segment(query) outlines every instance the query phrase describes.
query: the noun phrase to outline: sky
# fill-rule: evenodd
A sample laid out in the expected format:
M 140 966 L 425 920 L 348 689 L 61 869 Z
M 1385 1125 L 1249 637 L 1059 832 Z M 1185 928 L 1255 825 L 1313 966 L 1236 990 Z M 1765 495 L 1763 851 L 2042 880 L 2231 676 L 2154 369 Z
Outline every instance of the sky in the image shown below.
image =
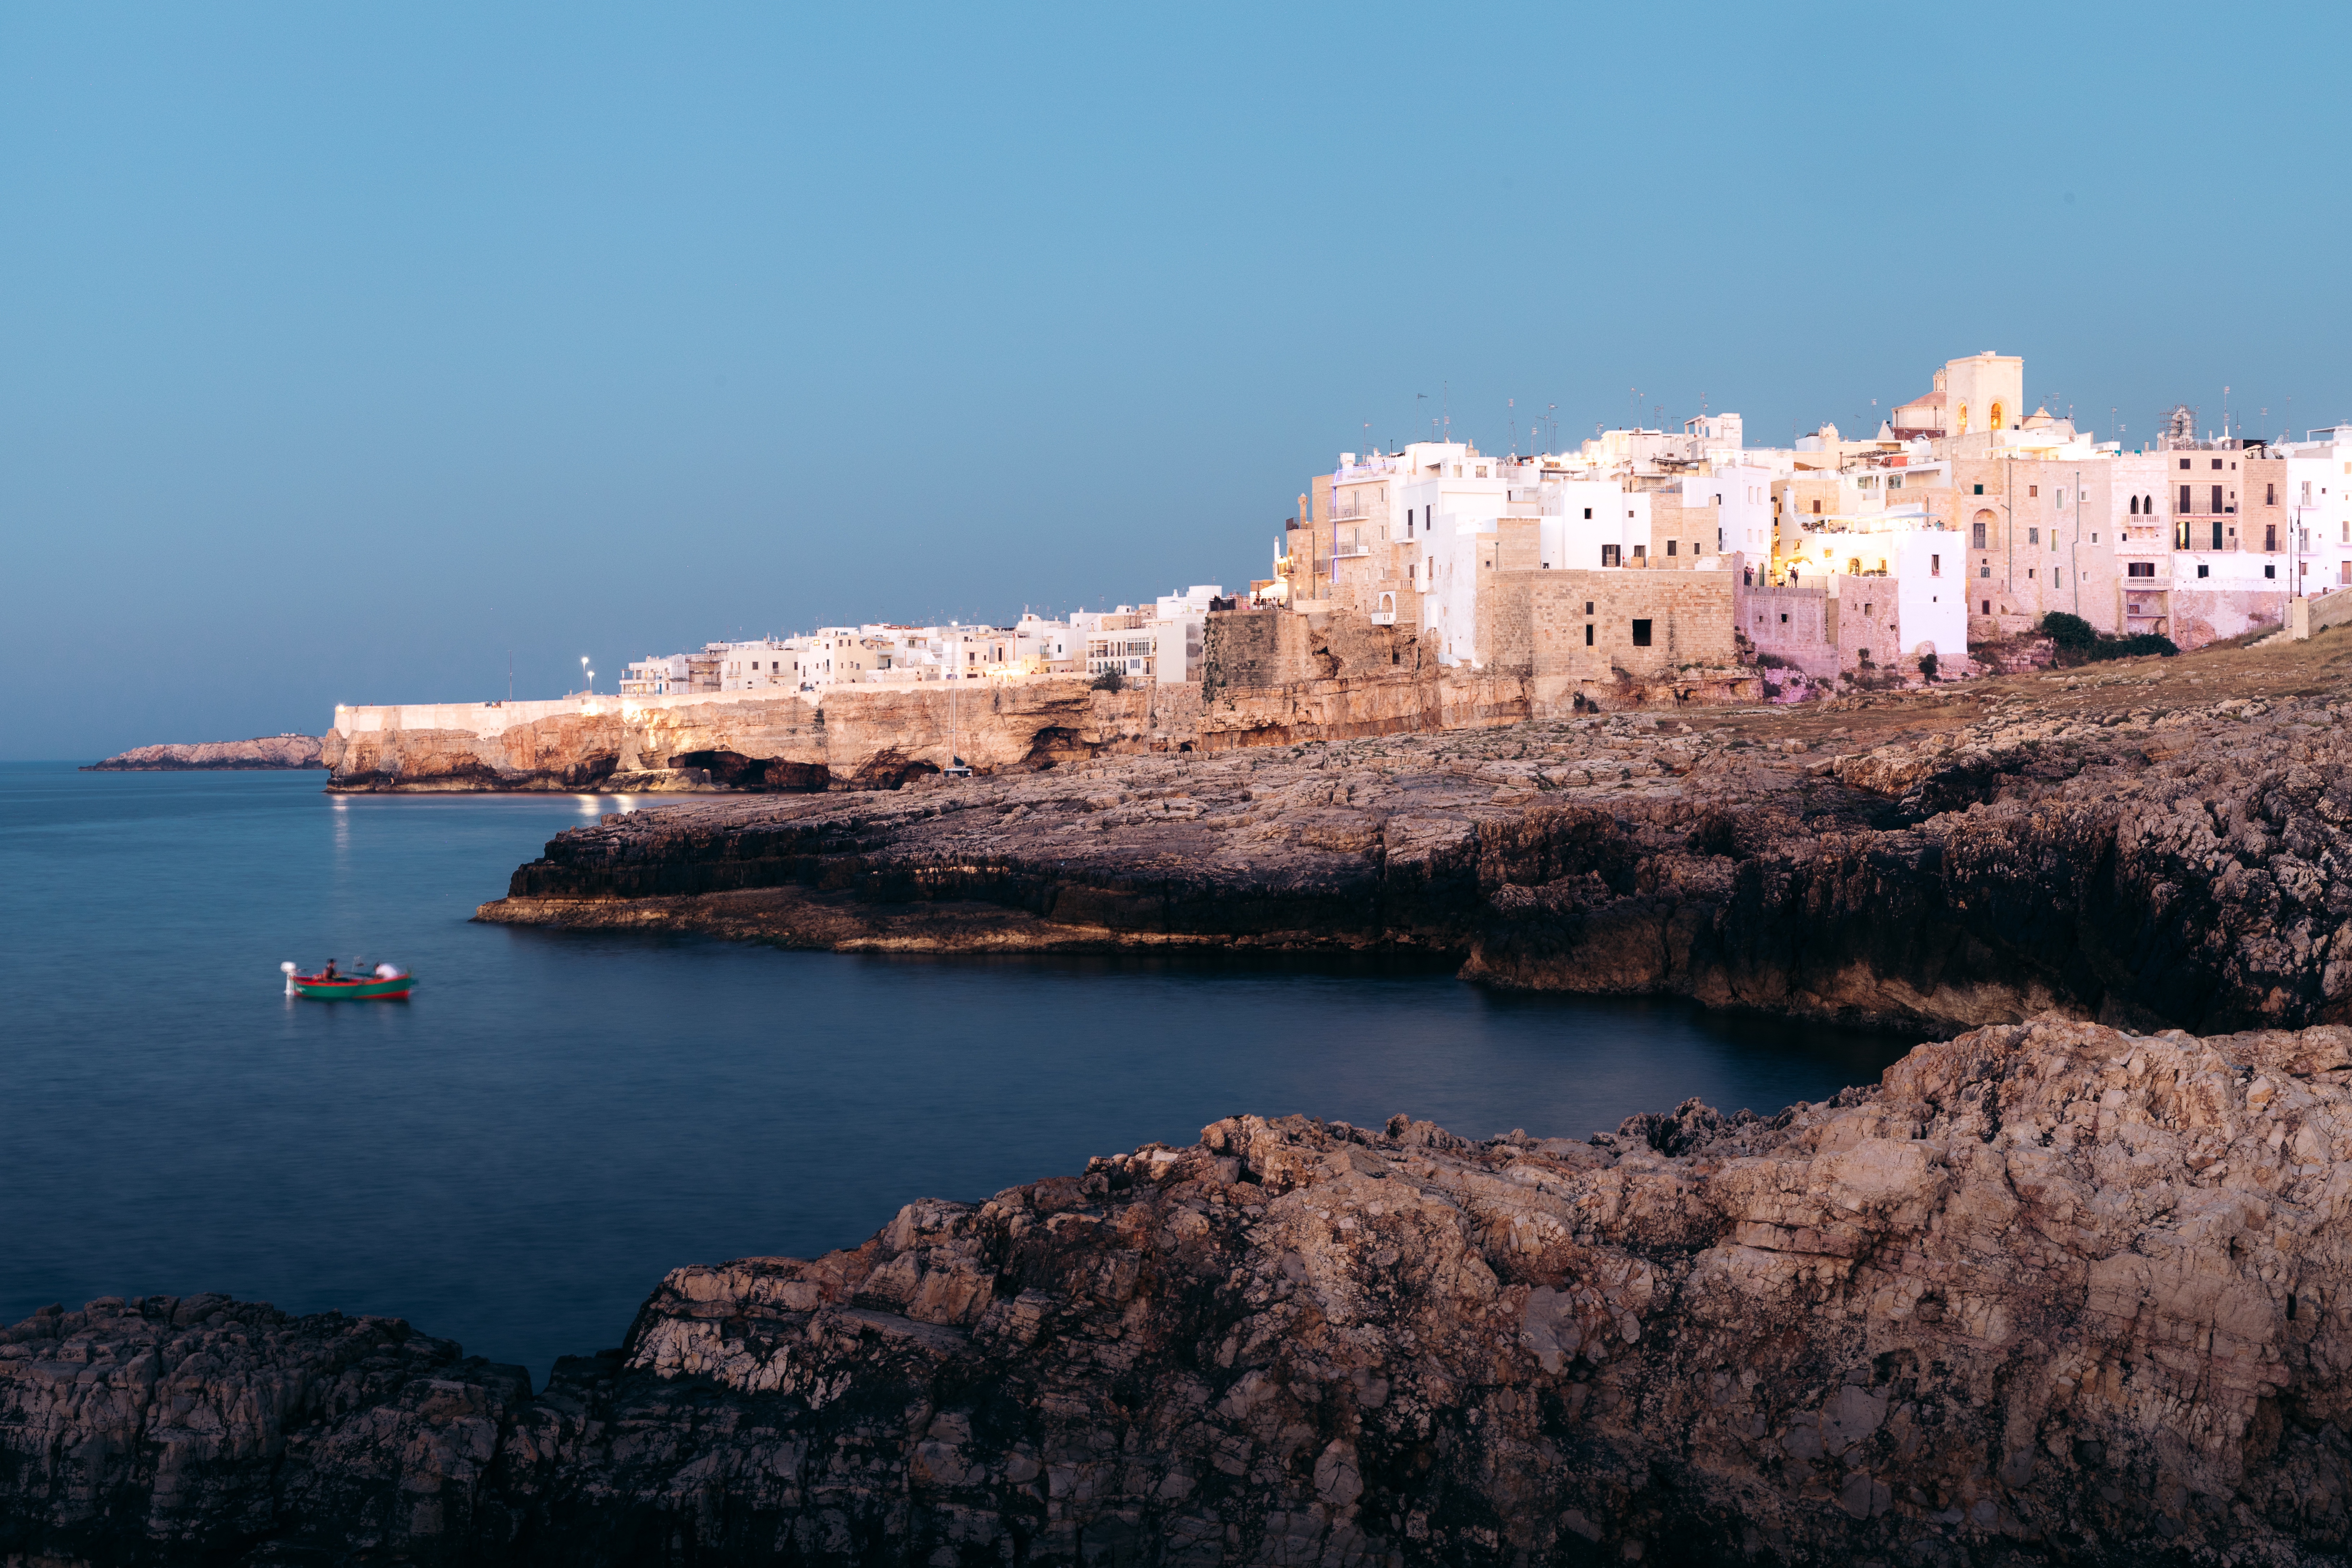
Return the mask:
M 1763 445 L 1821 424 L 1871 427 L 1948 358 L 1990 349 L 2025 356 L 2028 400 L 2135 443 L 2177 402 L 2262 433 L 2352 420 L 2352 119 L 2338 90 L 2352 9 L 2324 6 L 1164 6 L 117 5 L 0 3 L 0 758 L 93 758 L 135 744 L 327 729 L 334 703 L 487 700 L 572 690 L 584 655 L 608 691 L 625 660 L 726 638 L 869 619 L 1003 621 L 1265 575 L 1283 519 L 1338 453 L 1449 430 L 1488 449 L 1727 409 Z

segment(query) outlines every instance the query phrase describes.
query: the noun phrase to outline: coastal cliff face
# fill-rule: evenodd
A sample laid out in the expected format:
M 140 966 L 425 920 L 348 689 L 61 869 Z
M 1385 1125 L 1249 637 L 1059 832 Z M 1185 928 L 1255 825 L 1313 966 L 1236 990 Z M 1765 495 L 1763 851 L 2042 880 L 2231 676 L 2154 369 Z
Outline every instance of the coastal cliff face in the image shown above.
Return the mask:
M 971 690 L 848 689 L 815 695 L 638 708 L 612 700 L 484 734 L 462 730 L 373 729 L 330 734 L 325 753 L 333 789 L 346 791 L 630 790 L 661 783 L 642 775 L 699 771 L 713 787 L 758 791 L 896 787 L 909 778 L 939 773 L 954 756 L 987 772 L 1036 766 L 1066 757 L 1144 750 L 1189 716 L 1167 710 L 1198 695 L 1189 689 L 1097 692 L 1075 679 L 974 684 Z
M 161 744 L 136 748 L 93 763 L 80 771 L 173 771 L 320 769 L 329 765 L 322 758 L 323 741 L 319 737 L 288 733 L 238 742 Z
M 497 707 L 342 710 L 323 751 L 332 790 L 360 792 L 580 791 L 625 794 L 688 790 L 774 792 L 894 789 L 961 763 L 982 774 L 1018 773 L 1077 761 L 1142 753 L 1208 752 L 1512 724 L 1529 717 L 1529 683 L 1524 672 L 1444 669 L 1423 659 L 1414 634 L 1357 617 L 1284 616 L 1293 645 L 1285 659 L 1261 662 L 1231 654 L 1232 623 L 1258 626 L 1276 618 L 1270 613 L 1213 617 L 1207 677 L 1201 684 L 1145 684 L 1105 693 L 1081 677 L 920 687 L 854 687 L 736 700 L 639 702 L 596 698 L 508 724 Z M 446 728 L 454 714 L 481 727 Z
M 982 774 L 1020 773 L 1095 757 L 1283 744 L 1297 739 L 1353 737 L 1512 722 L 1525 717 L 1524 684 L 1512 677 L 1423 679 L 1402 673 L 1391 679 L 1323 679 L 1204 700 L 1198 686 L 1145 684 L 1109 693 L 1077 679 L 975 684 L 969 689 L 846 688 L 824 694 L 636 709 L 614 700 L 490 731 L 398 727 L 330 733 L 323 752 L 332 790 L 358 792 L 584 791 L 627 794 L 691 784 L 713 789 L 766 792 L 889 789 L 938 773 L 958 759 Z
M 498 705 L 341 710 L 323 750 L 332 791 L 790 792 L 893 789 L 961 762 L 981 774 L 1018 773 L 1077 761 L 1149 753 L 1189 753 L 1476 730 L 1516 724 L 1548 712 L 1528 669 L 1441 668 L 1426 658 L 1414 633 L 1357 617 L 1228 612 L 1211 618 L 1203 679 L 1100 692 L 1077 677 L 939 687 L 856 687 L 721 702 L 591 698 L 524 705 L 535 714 L 508 721 Z M 1755 679 L 1735 670 L 1579 692 L 1575 710 L 1721 705 L 1754 694 Z M 1282 647 L 1258 649 L 1244 634 L 1282 626 Z
M 216 1298 L 109 1301 L 37 1316 L 0 1335 L 0 1554 L 27 1563 L 2326 1563 L 2352 1545 L 2351 1361 L 2351 1029 L 2145 1036 L 2051 1018 L 1918 1047 L 1872 1087 L 1763 1119 L 1688 1104 L 1583 1142 L 1516 1133 L 1478 1144 L 1400 1115 L 1382 1129 L 1243 1116 L 1211 1125 L 1192 1148 L 1149 1147 L 977 1202 L 917 1201 L 864 1246 L 806 1261 L 762 1258 L 673 1271 L 646 1303 L 620 1352 L 562 1363 L 547 1390 L 391 1321 L 287 1315 Z
M 1875 697 L 1797 715 L 1753 710 L 1668 726 L 1649 714 L 1276 750 L 1125 759 L 847 799 L 734 802 L 618 816 L 556 838 L 480 916 L 507 922 L 678 929 L 844 951 L 1089 951 L 1154 946 L 1442 952 L 1475 980 L 1518 988 L 1682 994 L 1711 1004 L 1945 1032 L 2056 1010 L 2137 1027 L 2292 1026 L 2352 1017 L 2352 745 L 2345 739 L 2352 650 L 2305 646 L 2117 666 L 2095 676 L 1988 682 L 1965 693 Z

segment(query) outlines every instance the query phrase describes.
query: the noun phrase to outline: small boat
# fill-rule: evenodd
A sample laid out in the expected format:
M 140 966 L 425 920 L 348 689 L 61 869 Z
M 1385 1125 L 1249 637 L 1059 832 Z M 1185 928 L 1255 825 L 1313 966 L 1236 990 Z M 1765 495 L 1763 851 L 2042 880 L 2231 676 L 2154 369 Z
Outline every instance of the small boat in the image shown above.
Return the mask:
M 415 982 L 413 975 L 389 963 L 379 963 L 370 972 L 347 974 L 326 972 L 306 974 L 299 973 L 296 963 L 283 961 L 279 967 L 285 975 L 287 995 L 338 1000 L 377 999 L 406 999 Z

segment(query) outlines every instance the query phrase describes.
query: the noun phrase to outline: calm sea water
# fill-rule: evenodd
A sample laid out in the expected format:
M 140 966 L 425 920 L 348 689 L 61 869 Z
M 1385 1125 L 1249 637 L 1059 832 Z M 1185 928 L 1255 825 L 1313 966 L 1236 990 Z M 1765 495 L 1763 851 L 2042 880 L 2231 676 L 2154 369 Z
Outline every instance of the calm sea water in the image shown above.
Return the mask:
M 393 1313 L 543 1376 L 555 1356 L 615 1345 L 646 1290 L 673 1265 L 855 1245 L 916 1195 L 973 1198 L 1155 1139 L 1181 1144 L 1222 1114 L 1304 1112 L 1370 1125 L 1403 1110 L 1464 1132 L 1581 1136 L 1695 1095 L 1720 1107 L 1771 1110 L 1874 1078 L 1909 1041 L 1706 1014 L 1678 1004 L 1497 996 L 1441 975 L 1124 962 L 885 960 L 789 952 L 693 939 L 507 930 L 467 920 L 552 834 L 615 807 L 593 797 L 329 798 L 320 773 L 88 774 L 61 764 L 0 764 L 0 1321 L 101 1295 L 219 1290 L 289 1309 Z M 409 1003 L 329 1004 L 286 999 L 278 963 L 363 956 L 407 963 L 422 982 Z

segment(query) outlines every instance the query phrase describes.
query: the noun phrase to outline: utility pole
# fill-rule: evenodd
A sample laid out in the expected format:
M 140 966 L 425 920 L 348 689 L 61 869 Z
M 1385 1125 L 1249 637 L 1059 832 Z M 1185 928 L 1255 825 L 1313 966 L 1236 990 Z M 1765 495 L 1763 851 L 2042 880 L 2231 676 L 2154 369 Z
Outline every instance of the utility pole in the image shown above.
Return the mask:
M 2013 592 L 2014 561 L 2013 481 L 2014 457 L 2005 458 L 2006 469 L 2003 500 L 2004 527 L 2007 547 L 2007 563 L 2005 568 L 2004 590 Z
M 2080 586 L 2083 574 L 2079 567 L 2079 549 L 2083 528 L 2083 492 L 2081 485 L 2081 471 L 2078 468 L 2074 471 L 2075 518 L 2069 552 L 2070 569 L 2075 573 L 2074 590 L 2074 612 L 2079 618 L 2081 608 Z

